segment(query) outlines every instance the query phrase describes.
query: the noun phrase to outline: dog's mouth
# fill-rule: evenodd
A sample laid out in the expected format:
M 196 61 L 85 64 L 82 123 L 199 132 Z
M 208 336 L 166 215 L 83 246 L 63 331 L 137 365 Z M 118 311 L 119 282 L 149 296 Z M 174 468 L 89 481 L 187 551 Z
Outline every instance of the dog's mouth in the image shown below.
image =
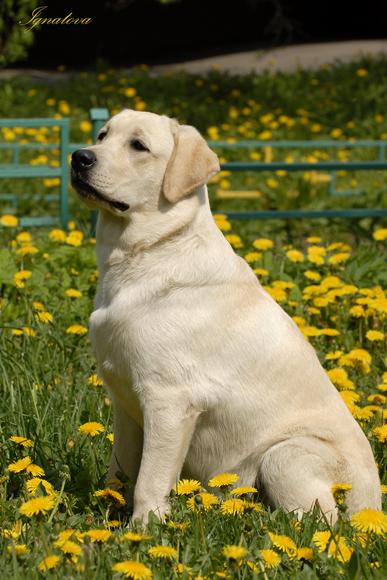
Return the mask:
M 113 201 L 103 196 L 98 192 L 94 188 L 77 176 L 77 177 L 72 178 L 72 185 L 76 191 L 80 196 L 86 200 L 92 200 L 101 201 L 106 203 L 115 209 L 121 212 L 127 211 L 131 207 L 127 204 L 122 202 L 117 201 Z

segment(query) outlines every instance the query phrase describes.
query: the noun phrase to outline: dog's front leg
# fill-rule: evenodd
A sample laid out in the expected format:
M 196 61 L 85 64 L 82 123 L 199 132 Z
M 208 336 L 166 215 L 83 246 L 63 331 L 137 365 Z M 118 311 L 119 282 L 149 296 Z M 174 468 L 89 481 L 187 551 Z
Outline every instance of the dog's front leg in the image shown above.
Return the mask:
M 144 438 L 143 451 L 140 469 L 134 494 L 134 506 L 133 521 L 137 518 L 143 518 L 143 523 L 147 522 L 149 510 L 153 511 L 161 518 L 168 509 L 167 497 L 179 477 L 182 467 L 195 427 L 200 412 L 194 409 L 175 405 L 173 399 L 166 403 L 158 404 L 153 400 L 144 413 Z

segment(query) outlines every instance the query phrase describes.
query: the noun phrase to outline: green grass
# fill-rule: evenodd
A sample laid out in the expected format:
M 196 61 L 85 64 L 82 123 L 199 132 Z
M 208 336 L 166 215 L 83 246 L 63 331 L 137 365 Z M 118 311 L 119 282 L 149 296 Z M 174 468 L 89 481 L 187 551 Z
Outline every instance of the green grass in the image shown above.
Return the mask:
M 126 534 L 131 512 L 124 506 L 108 503 L 94 494 L 103 489 L 112 446 L 107 436 L 113 432 L 111 397 L 96 381 L 96 365 L 86 330 L 98 283 L 94 242 L 89 237 L 89 212 L 72 196 L 73 227 L 84 234 L 50 236 L 50 230 L 30 230 L 31 241 L 18 226 L 1 228 L 0 271 L 0 529 L 0 563 L 3 579 L 68 578 L 96 579 L 123 578 L 123 573 L 111 570 L 117 563 L 132 560 L 143 563 L 156 579 L 219 578 L 385 578 L 387 573 L 386 537 L 372 533 L 361 540 L 344 510 L 333 531 L 316 510 L 297 523 L 294 514 L 286 514 L 281 510 L 270 511 L 254 497 L 255 504 L 231 515 L 218 503 L 207 511 L 198 501 L 189 509 L 189 496 L 171 494 L 171 514 L 164 523 L 153 517 L 145 533 L 150 537 L 139 542 L 119 539 Z M 0 116 L 9 117 L 71 115 L 71 140 L 83 142 L 91 136 L 80 128 L 91 106 L 107 106 L 110 110 L 145 102 L 147 110 L 175 116 L 198 127 L 209 138 L 218 132 L 219 138 L 255 138 L 269 129 L 277 139 L 331 138 L 333 128 L 340 128 L 347 137 L 378 139 L 387 129 L 387 120 L 382 119 L 386 89 L 385 60 L 377 59 L 314 72 L 300 71 L 294 74 L 233 77 L 214 71 L 205 77 L 182 74 L 153 78 L 143 69 L 127 74 L 107 72 L 104 81 L 94 75 L 47 87 L 19 78 L 3 83 L 0 88 Z M 282 221 L 219 223 L 238 254 L 246 257 L 266 288 L 296 320 L 340 390 L 372 445 L 383 485 L 387 485 L 387 449 L 381 433 L 374 430 L 385 423 L 387 379 L 385 306 L 387 281 L 386 241 L 374 239 L 371 234 L 383 226 L 383 220 L 369 220 L 358 223 L 341 220 L 286 223 Z M 291 208 L 301 204 L 309 208 L 385 204 L 385 176 L 366 172 L 356 177 L 365 194 L 355 198 L 327 198 L 327 184 L 313 184 L 302 175 L 222 175 L 232 189 L 260 189 L 263 198 L 253 201 L 223 201 L 215 199 L 216 184 L 209 185 L 213 208 L 217 210 L 270 207 Z M 8 467 L 28 454 L 41 469 L 61 500 L 40 519 L 21 514 L 20 507 L 29 499 L 26 485 L 33 476 L 24 470 L 16 474 Z M 1 190 L 32 194 L 59 189 L 34 180 L 7 180 Z M 43 213 L 56 207 L 38 206 L 30 198 L 16 210 L 3 204 L 1 214 Z M 319 552 L 315 532 L 327 531 L 346 540 L 339 553 L 328 541 Z M 74 529 L 74 559 L 65 555 L 56 541 L 69 529 Z M 270 113 L 295 119 L 293 126 L 267 127 L 260 117 Z M 154 557 L 147 550 L 161 544 L 172 547 L 177 553 L 170 561 Z M 80 426 L 91 421 L 101 424 L 105 430 L 92 439 L 78 432 Z M 102 530 L 112 518 L 118 522 L 107 541 L 93 541 L 93 530 Z M 12 139 L 55 141 L 55 132 L 28 134 L 19 132 Z M 227 558 L 223 551 L 228 544 L 246 548 L 246 555 L 239 559 Z M 37 567 L 48 553 L 60 557 L 52 571 L 43 572 Z M 340 366 L 340 358 L 326 359 L 327 353 L 350 354 L 350 366 Z M 358 348 L 366 349 L 369 367 L 352 357 Z M 30 449 L 10 441 L 11 436 L 27 437 L 33 443 Z M 292 542 L 299 548 L 309 548 L 309 560 L 297 559 Z M 352 312 L 366 296 L 370 299 L 359 319 Z M 287 244 L 302 252 L 301 261 L 294 263 Z M 118 91 L 133 86 L 140 102 Z M 316 244 L 323 255 L 321 265 L 312 261 Z M 259 239 L 269 237 L 273 247 L 261 251 Z M 17 555 L 12 546 L 25 544 L 30 553 Z M 240 159 L 242 154 L 220 151 L 229 161 Z M 321 233 L 324 241 L 310 243 L 306 236 Z M 382 332 L 382 340 L 370 340 L 369 330 Z M 336 369 L 347 372 L 348 378 L 339 384 Z M 265 182 L 269 176 L 280 182 L 274 189 Z M 77 298 L 66 295 L 69 288 L 82 292 Z M 231 106 L 240 111 L 235 119 L 229 116 Z M 317 122 L 322 129 L 316 134 L 309 128 Z M 356 73 L 362 67 L 370 73 L 364 78 Z M 352 176 L 344 175 L 340 184 L 346 186 Z M 14 280 L 27 270 L 23 284 Z M 76 324 L 81 334 L 66 332 Z M 273 558 L 275 566 L 270 568 L 264 556 Z M 43 497 L 46 493 L 40 484 L 36 494 Z M 170 524 L 189 523 L 185 530 Z M 26 155 L 26 162 L 44 152 Z M 319 286 L 318 295 L 307 287 Z M 306 152 L 294 151 L 292 155 L 300 157 Z M 310 270 L 320 279 L 310 280 Z M 225 501 L 231 490 L 224 489 Z M 58 157 L 50 153 L 49 162 Z

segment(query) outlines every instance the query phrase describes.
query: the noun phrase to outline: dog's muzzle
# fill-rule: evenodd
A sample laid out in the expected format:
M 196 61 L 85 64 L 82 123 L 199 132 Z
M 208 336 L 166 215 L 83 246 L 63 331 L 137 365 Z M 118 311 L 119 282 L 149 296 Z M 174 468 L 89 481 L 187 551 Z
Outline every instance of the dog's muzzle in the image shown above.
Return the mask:
M 128 210 L 130 206 L 125 203 L 111 200 L 103 196 L 88 183 L 87 176 L 88 171 L 97 163 L 97 158 L 94 152 L 86 148 L 77 150 L 72 154 L 71 167 L 71 183 L 74 188 L 81 198 L 99 200 L 107 203 L 115 209 L 119 211 L 124 212 Z

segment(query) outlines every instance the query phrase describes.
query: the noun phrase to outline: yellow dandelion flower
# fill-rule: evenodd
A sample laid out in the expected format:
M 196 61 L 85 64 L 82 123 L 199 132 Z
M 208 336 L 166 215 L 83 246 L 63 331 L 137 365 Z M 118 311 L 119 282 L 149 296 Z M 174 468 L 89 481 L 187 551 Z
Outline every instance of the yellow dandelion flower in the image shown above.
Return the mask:
M 263 238 L 259 238 L 261 239 L 257 239 L 252 242 L 252 246 L 257 249 L 264 251 L 269 249 L 273 247 L 275 245 L 274 244 L 271 240 Z
M 253 487 L 247 486 L 241 486 L 243 487 L 239 487 L 232 489 L 231 493 L 234 495 L 244 495 L 248 493 L 253 493 L 257 492 L 257 489 Z
M 55 499 L 51 496 L 40 496 L 42 497 L 35 498 L 24 503 L 19 509 L 20 514 L 25 515 L 30 518 L 35 515 L 44 514 L 46 513 L 46 511 L 52 510 L 55 504 Z
M 135 561 L 131 560 L 116 563 L 112 568 L 113 571 L 120 572 L 125 574 L 126 578 L 131 578 L 134 580 L 144 580 L 151 579 L 153 575 L 152 571 L 150 569 L 140 562 Z
M 304 326 L 306 325 L 306 321 L 305 318 L 298 316 L 294 316 L 292 317 L 293 321 L 298 325 L 296 326 Z
M 111 443 L 113 444 L 114 442 L 114 434 L 110 433 L 112 434 L 108 434 L 106 437 L 110 442 Z
M 14 548 L 16 555 L 23 555 L 28 554 L 31 552 L 30 551 L 25 544 L 17 544 L 13 546 L 9 546 L 8 545 L 7 550 L 10 554 Z
M 75 325 L 71 325 L 68 329 L 67 327 L 66 333 L 74 334 L 77 335 L 81 335 L 87 333 L 87 328 L 83 327 L 82 325 L 76 324 Z
M 45 324 L 51 322 L 53 322 L 53 316 L 48 312 L 44 311 L 42 312 L 38 312 L 35 314 L 35 318 Z
M 269 273 L 266 269 L 262 268 L 257 268 L 253 269 L 254 273 L 258 275 L 259 276 L 265 276 L 269 275 Z
M 238 498 L 231 498 L 231 499 L 224 501 L 221 505 L 220 510 L 222 514 L 227 515 L 227 514 L 232 515 L 243 513 L 245 509 L 244 501 Z
M 325 550 L 328 544 L 331 537 L 331 532 L 329 531 L 320 531 L 322 532 L 317 532 L 313 535 L 312 540 L 319 552 L 321 552 Z
M 318 266 L 319 265 L 321 265 L 325 264 L 324 258 L 321 256 L 317 254 L 308 254 L 307 259 L 314 264 Z
M 228 234 L 230 235 L 226 235 L 225 237 L 230 244 L 235 248 L 240 248 L 244 247 L 244 245 L 240 236 L 233 234 Z
M 336 351 L 329 353 L 325 356 L 325 359 L 328 360 L 335 360 L 340 358 L 344 355 L 343 351 L 337 350 Z
M 78 430 L 81 433 L 85 435 L 90 435 L 88 436 L 93 437 L 96 435 L 105 431 L 105 429 L 102 424 L 95 422 L 88 422 L 79 427 Z
M 16 236 L 16 240 L 20 243 L 27 243 L 31 242 L 32 239 L 30 233 L 26 231 L 24 231 L 22 232 Z
M 357 70 L 356 73 L 358 76 L 363 77 L 367 76 L 369 74 L 367 70 L 363 68 L 361 68 Z
M 10 227 L 14 227 L 18 225 L 18 220 L 15 216 L 6 214 L 0 217 L 0 221 L 3 226 Z
M 190 480 L 185 479 L 181 480 L 176 484 L 174 488 L 178 495 L 181 495 L 190 494 L 197 490 L 201 487 L 201 483 L 196 480 Z
M 387 424 L 385 424 L 381 427 L 375 427 L 373 430 L 376 435 L 377 438 L 380 442 L 385 443 L 387 442 Z
M 339 484 L 334 484 L 331 488 L 332 494 L 335 500 L 340 502 L 341 504 L 341 501 L 347 492 L 353 488 L 353 485 L 349 484 L 337 483 Z
M 365 315 L 365 311 L 363 306 L 361 305 L 356 305 L 349 310 L 349 314 L 354 317 L 357 318 L 364 317 Z
M 297 553 L 297 549 L 296 545 L 293 540 L 289 537 L 285 535 L 279 535 L 269 532 L 269 535 L 273 545 L 282 551 L 287 553 L 290 557 L 294 557 Z
M 381 492 L 384 496 L 385 495 L 387 494 L 387 485 L 381 485 Z
M 166 524 L 167 526 L 177 530 L 183 531 L 184 532 L 188 528 L 190 524 L 188 521 L 182 522 L 167 521 Z
M 232 227 L 231 223 L 226 220 L 227 219 L 219 220 L 221 219 L 216 219 L 215 222 L 219 229 L 224 232 L 232 229 Z
M 81 123 L 80 121 L 79 127 L 81 131 L 87 133 L 91 132 L 92 128 L 92 124 L 88 121 L 82 121 Z
M 23 246 L 16 251 L 16 254 L 19 255 L 25 256 L 29 254 L 32 254 L 39 253 L 39 249 L 34 246 Z
M 287 301 L 287 296 L 286 291 L 281 288 L 272 288 L 268 286 L 263 286 L 263 289 L 277 302 L 283 302 Z
M 100 490 L 95 492 L 95 496 L 98 497 L 111 501 L 113 500 L 121 505 L 125 505 L 126 503 L 124 497 L 118 492 L 110 488 L 105 488 L 104 490 Z
M 341 252 L 331 256 L 328 260 L 329 263 L 334 264 L 339 264 L 345 261 L 349 258 L 350 258 L 350 254 L 348 253 Z
M 245 510 L 258 512 L 262 511 L 262 509 L 261 505 L 256 503 L 252 501 L 243 500 Z
M 248 263 L 252 263 L 262 257 L 262 254 L 258 252 L 250 252 L 244 256 L 244 258 Z
M 48 495 L 57 495 L 51 483 L 43 479 L 38 477 L 34 477 L 26 482 L 26 485 L 29 492 L 33 498 L 36 492 L 36 491 L 40 484 L 44 487 Z
M 49 239 L 59 242 L 63 242 L 65 241 L 67 236 L 65 231 L 64 231 L 60 229 L 53 229 L 48 235 Z
M 336 336 L 342 333 L 336 329 L 328 328 L 324 328 L 320 330 L 321 335 L 332 336 Z
M 367 397 L 367 401 L 371 401 L 371 402 L 376 404 L 383 405 L 386 403 L 387 399 L 387 397 L 379 393 L 378 394 L 374 394 Z
M 320 280 L 321 279 L 321 275 L 320 274 L 316 272 L 311 270 L 308 270 L 304 272 L 304 276 L 306 276 L 309 280 L 316 281 Z
M 307 242 L 314 244 L 323 242 L 322 241 L 322 238 L 317 236 L 312 236 L 307 238 Z
M 72 529 L 67 529 L 61 532 L 60 533 L 59 540 L 63 543 L 68 540 L 72 540 L 76 539 L 81 542 L 83 542 L 83 534 L 80 532 L 76 530 Z
M 272 286 L 275 288 L 287 289 L 291 289 L 295 287 L 295 283 L 289 281 L 279 280 L 275 280 L 277 281 L 273 281 Z
M 35 310 L 39 311 L 43 311 L 44 309 L 44 307 L 42 303 L 40 302 L 33 302 L 33 306 Z
M 44 477 L 45 473 L 43 469 L 39 466 L 35 464 L 31 463 L 26 467 L 26 471 L 32 475 L 35 476 L 40 477 Z
M 32 274 L 32 272 L 28 270 L 22 270 L 14 274 L 14 280 L 23 281 L 27 280 Z
M 375 240 L 380 241 L 385 241 L 383 240 L 387 239 L 387 228 L 383 228 L 381 229 L 375 230 L 372 235 Z
M 352 407 L 354 404 L 360 400 L 360 396 L 359 394 L 349 390 L 342 390 L 344 391 L 340 391 L 340 394 L 343 399 L 345 403 L 348 407 Z
M 335 384 L 335 385 L 339 385 L 344 381 L 348 379 L 348 375 L 346 371 L 344 369 L 334 368 L 327 371 L 328 377 L 330 378 L 331 382 Z
M 308 247 L 307 251 L 309 255 L 315 254 L 313 255 L 323 256 L 325 255 L 327 251 L 324 247 L 318 246 L 313 245 L 313 246 Z
M 194 512 L 196 506 L 198 507 L 195 502 L 195 498 L 199 495 L 202 501 L 201 506 L 205 511 L 209 511 L 214 505 L 219 504 L 219 498 L 213 494 L 202 492 L 204 493 L 194 495 L 196 496 L 191 498 L 187 501 L 187 508 Z
M 337 556 L 338 561 L 344 563 L 349 561 L 351 557 L 354 550 L 348 546 L 346 539 L 341 536 L 337 544 L 337 537 L 334 539 L 332 539 L 329 549 L 328 553 L 328 557 L 333 557 Z
M 103 543 L 107 541 L 112 535 L 111 531 L 99 529 L 93 529 L 95 530 L 88 530 L 87 534 L 90 538 L 91 542 L 99 542 Z
M 38 566 L 38 569 L 44 572 L 44 571 L 52 569 L 56 567 L 60 560 L 60 557 L 56 555 L 52 555 L 43 559 Z
M 352 349 L 349 353 L 349 356 L 353 358 L 358 361 L 363 362 L 371 363 L 372 359 L 372 356 L 365 349 L 361 349 L 360 348 L 356 349 Z
M 230 559 L 237 560 L 238 560 L 245 557 L 247 553 L 247 552 L 246 548 L 242 546 L 232 545 L 226 545 L 228 546 L 224 547 L 221 553 L 226 557 Z
M 24 470 L 32 463 L 32 459 L 28 456 L 8 465 L 8 470 L 12 472 L 18 473 Z
M 313 559 L 313 550 L 310 548 L 306 547 L 302 547 L 297 550 L 297 559 L 299 560 L 303 559 L 305 560 L 312 561 Z
M 94 374 L 90 376 L 89 380 L 89 384 L 98 386 L 102 386 L 103 385 L 103 381 L 100 377 L 99 379 L 97 374 Z
M 239 478 L 240 477 L 236 474 L 225 473 L 214 477 L 213 478 L 209 480 L 208 485 L 211 487 L 221 487 L 231 485 L 231 484 L 236 482 Z
M 164 545 L 156 545 L 148 550 L 148 552 L 152 557 L 156 557 L 168 560 L 177 559 L 178 555 L 177 551 L 173 547 Z
M 281 558 L 280 557 L 274 550 L 270 549 L 262 549 L 264 550 L 260 550 L 260 552 L 263 558 L 265 568 L 270 569 L 278 567 L 281 562 Z
M 76 556 L 80 556 L 82 553 L 82 549 L 79 545 L 74 542 L 70 540 L 66 540 L 60 539 L 54 543 L 54 546 L 58 547 L 65 554 L 73 555 Z
M 66 235 L 65 241 L 67 244 L 72 246 L 77 247 L 82 245 L 82 239 L 81 239 L 77 236 L 73 235 L 73 232 L 69 232 L 71 233 L 67 236 Z
M 13 436 L 9 438 L 9 440 L 18 444 L 24 447 L 33 447 L 34 443 L 30 440 L 23 437 Z
M 19 533 L 13 530 L 9 530 L 5 528 L 2 531 L 4 537 L 7 538 L 17 539 L 19 535 Z
M 366 407 L 362 408 L 358 407 L 355 406 L 353 410 L 352 411 L 352 415 L 357 419 L 360 421 L 368 421 L 372 419 L 373 417 L 373 413 L 371 409 Z
M 138 543 L 144 540 L 151 539 L 151 536 L 147 536 L 140 533 L 130 532 L 128 532 L 119 538 L 122 541 L 131 541 L 137 543 Z
M 385 334 L 379 331 L 373 330 L 369 330 L 366 334 L 366 338 L 371 341 L 376 341 L 385 340 Z
M 306 259 L 305 258 L 303 253 L 298 251 L 299 250 L 288 250 L 290 251 L 286 252 L 286 256 L 288 257 L 291 262 L 302 262 Z
M 75 298 L 82 296 L 83 293 L 80 291 L 72 288 L 67 290 L 66 289 L 65 293 L 67 296 Z

